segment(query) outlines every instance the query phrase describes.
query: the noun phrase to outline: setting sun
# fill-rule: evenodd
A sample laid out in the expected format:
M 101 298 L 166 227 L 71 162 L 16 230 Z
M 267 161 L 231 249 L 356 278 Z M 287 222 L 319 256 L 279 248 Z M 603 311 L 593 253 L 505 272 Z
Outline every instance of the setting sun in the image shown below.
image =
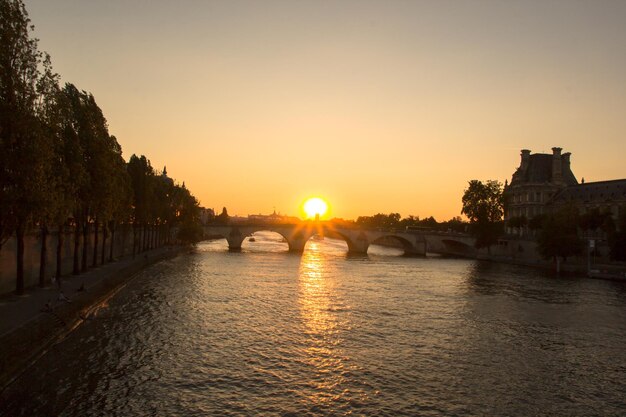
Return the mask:
M 306 214 L 307 218 L 315 218 L 318 214 L 320 218 L 327 212 L 328 208 L 328 204 L 321 198 L 315 197 L 316 198 L 311 198 L 307 200 L 304 204 L 303 209 Z

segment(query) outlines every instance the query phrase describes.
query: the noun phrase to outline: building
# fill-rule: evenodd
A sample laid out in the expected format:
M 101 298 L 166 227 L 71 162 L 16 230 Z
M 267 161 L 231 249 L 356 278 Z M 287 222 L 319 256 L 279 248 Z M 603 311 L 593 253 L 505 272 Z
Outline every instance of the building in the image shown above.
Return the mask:
M 571 153 L 562 153 L 562 148 L 554 147 L 551 154 L 531 154 L 530 150 L 525 149 L 521 151 L 521 160 L 520 165 L 513 175 L 510 184 L 505 184 L 504 192 L 505 202 L 505 211 L 504 216 L 507 227 L 507 233 L 523 235 L 528 233 L 528 223 L 532 218 L 556 209 L 566 204 L 576 205 L 581 214 L 596 209 L 604 213 L 610 213 L 616 223 L 620 215 L 626 211 L 626 179 L 615 180 L 587 183 L 583 180 L 580 184 L 571 170 L 570 161 Z
M 551 202 L 551 206 L 560 206 L 566 204 L 571 204 L 576 205 L 581 213 L 596 209 L 602 213 L 610 213 L 614 220 L 618 220 L 619 216 L 626 212 L 626 179 L 621 179 L 578 184 L 564 189 L 556 195 Z
M 294 224 L 300 222 L 299 218 L 283 215 L 278 213 L 274 210 L 272 214 L 267 215 L 259 214 L 250 214 L 247 219 L 249 222 L 263 224 Z
M 199 215 L 201 223 L 204 225 L 208 224 L 215 219 L 215 212 L 214 210 L 210 208 L 200 207 L 200 213 Z

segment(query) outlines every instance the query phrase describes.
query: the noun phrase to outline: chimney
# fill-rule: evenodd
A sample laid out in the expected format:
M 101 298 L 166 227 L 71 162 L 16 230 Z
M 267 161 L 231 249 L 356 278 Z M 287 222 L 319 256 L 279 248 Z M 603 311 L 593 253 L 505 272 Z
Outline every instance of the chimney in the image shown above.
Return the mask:
M 520 168 L 523 172 L 524 171 L 528 168 L 530 156 L 530 150 L 526 149 L 522 149 L 521 152 L 521 163 Z
M 562 169 L 562 161 L 561 163 L 562 156 L 561 154 L 562 148 L 556 147 L 551 148 L 553 152 L 552 169 L 552 182 L 559 183 L 563 182 Z M 569 155 L 566 157 L 569 158 Z
M 565 172 L 570 169 L 570 159 L 571 153 L 569 152 L 562 154 L 562 166 L 563 172 Z
M 570 159 L 571 154 L 572 153 L 568 152 L 562 155 L 562 170 L 563 174 L 567 174 L 567 176 L 571 178 L 572 175 L 573 177 L 573 173 L 571 172 Z

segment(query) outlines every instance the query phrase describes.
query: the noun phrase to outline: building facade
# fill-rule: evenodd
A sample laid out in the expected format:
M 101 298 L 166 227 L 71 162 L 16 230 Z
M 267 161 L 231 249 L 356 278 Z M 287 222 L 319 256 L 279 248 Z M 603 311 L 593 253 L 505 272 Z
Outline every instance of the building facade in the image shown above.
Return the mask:
M 505 223 L 507 227 L 507 233 L 522 235 L 529 233 L 528 223 L 537 216 L 559 208 L 566 204 L 577 206 L 580 214 L 596 209 L 604 213 L 610 213 L 616 223 L 618 219 L 626 210 L 626 179 L 615 180 L 587 183 L 583 180 L 580 184 L 571 170 L 570 161 L 571 153 L 562 153 L 562 148 L 554 147 L 551 154 L 531 154 L 530 150 L 525 149 L 521 151 L 521 160 L 520 165 L 513 175 L 510 184 L 505 184 L 504 194 L 505 200 Z

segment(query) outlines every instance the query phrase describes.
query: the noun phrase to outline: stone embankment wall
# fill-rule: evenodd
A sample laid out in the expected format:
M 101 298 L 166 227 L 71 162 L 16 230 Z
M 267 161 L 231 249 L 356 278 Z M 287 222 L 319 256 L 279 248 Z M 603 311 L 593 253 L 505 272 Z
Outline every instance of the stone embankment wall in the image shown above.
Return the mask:
M 41 233 L 37 231 L 32 231 L 25 236 L 24 270 L 25 288 L 37 286 L 39 282 L 41 239 Z M 0 247 L 0 295 L 15 291 L 16 273 L 16 237 L 12 237 Z M 114 239 L 114 258 L 120 258 L 127 255 L 131 255 L 133 250 L 133 231 L 131 225 L 120 226 L 115 232 Z M 58 232 L 51 229 L 47 237 L 46 265 L 46 282 L 50 282 L 56 274 L 56 254 L 58 238 Z M 74 254 L 74 235 L 73 231 L 66 231 L 63 236 L 62 259 L 62 276 L 72 274 Z M 85 243 L 81 232 L 79 250 L 79 267 L 82 263 L 83 245 L 87 244 L 87 266 L 91 268 L 93 261 L 94 230 L 91 230 Z M 100 265 L 102 249 L 102 229 L 100 229 L 98 240 L 98 249 L 97 264 Z M 109 260 L 111 239 L 110 234 L 105 243 L 105 262 Z M 138 241 L 143 241 L 143 235 Z

